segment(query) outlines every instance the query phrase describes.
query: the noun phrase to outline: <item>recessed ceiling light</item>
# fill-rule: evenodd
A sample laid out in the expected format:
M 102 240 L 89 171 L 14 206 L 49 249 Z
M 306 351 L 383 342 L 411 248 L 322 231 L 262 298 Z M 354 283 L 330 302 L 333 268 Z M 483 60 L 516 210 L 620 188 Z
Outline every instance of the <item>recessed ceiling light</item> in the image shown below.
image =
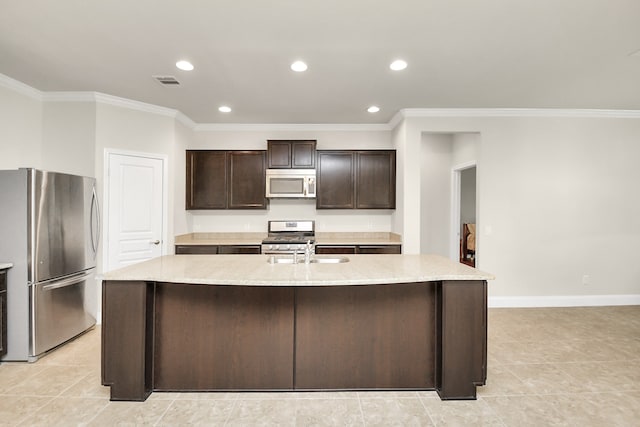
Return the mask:
M 217 109 L 221 112 L 224 113 L 228 113 L 232 111 L 232 109 L 230 107 L 226 106 L 221 106 Z
M 380 108 L 374 105 L 372 105 L 366 110 L 370 113 L 376 113 L 380 111 Z
M 407 68 L 407 62 L 403 60 L 394 60 L 390 65 L 390 69 L 396 71 L 405 70 L 403 69 Z
M 176 67 L 182 70 L 186 71 L 190 71 L 194 69 L 194 67 L 190 62 L 183 60 L 181 60 L 176 63 Z
M 302 61 L 295 61 L 295 62 L 291 64 L 291 68 L 293 71 L 300 72 L 306 71 L 308 67 L 306 63 Z

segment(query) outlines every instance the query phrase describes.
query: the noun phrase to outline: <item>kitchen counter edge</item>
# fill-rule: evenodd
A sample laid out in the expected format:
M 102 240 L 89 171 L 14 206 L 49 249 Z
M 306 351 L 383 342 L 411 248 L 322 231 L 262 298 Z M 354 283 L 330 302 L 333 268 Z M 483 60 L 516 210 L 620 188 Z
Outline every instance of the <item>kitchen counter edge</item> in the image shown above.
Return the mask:
M 104 280 L 122 281 L 137 281 L 246 286 L 336 286 L 390 284 L 441 281 L 484 281 L 495 279 L 493 275 L 450 260 L 437 255 L 348 255 L 350 262 L 337 264 L 269 264 L 267 255 L 168 255 L 116 270 L 105 273 Z

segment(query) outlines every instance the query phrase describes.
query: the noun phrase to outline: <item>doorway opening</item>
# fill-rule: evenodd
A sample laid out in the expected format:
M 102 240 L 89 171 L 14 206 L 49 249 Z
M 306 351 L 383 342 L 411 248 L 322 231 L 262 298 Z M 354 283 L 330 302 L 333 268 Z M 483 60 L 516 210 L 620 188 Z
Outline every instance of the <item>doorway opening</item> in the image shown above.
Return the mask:
M 454 166 L 452 170 L 452 215 L 451 224 L 452 226 L 451 235 L 453 239 L 451 246 L 452 250 L 451 255 L 451 259 L 457 259 L 462 263 L 474 267 L 477 265 L 478 250 L 476 229 L 477 219 L 477 195 L 476 162 L 470 162 L 468 163 Z

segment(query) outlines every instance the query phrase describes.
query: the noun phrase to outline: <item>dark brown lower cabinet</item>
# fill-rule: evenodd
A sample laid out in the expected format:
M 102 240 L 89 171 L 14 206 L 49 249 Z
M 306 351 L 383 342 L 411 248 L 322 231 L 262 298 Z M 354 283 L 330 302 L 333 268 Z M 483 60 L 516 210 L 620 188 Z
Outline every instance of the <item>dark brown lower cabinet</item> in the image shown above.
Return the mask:
M 218 245 L 175 245 L 175 254 L 218 254 Z
M 356 254 L 356 245 L 316 245 L 315 250 L 315 254 Z
M 315 250 L 316 254 L 401 254 L 401 245 L 388 245 L 316 245 Z
M 7 354 L 7 284 L 6 280 L 7 276 L 6 270 L 0 270 L 0 357 Z
M 105 281 L 103 286 L 102 365 L 102 384 L 111 386 L 111 400 L 145 400 L 152 391 L 263 390 L 436 390 L 442 399 L 476 399 L 476 386 L 486 382 L 487 299 L 485 281 L 454 281 L 372 285 L 299 287 L 295 286 L 235 286 L 196 284 Z
M 261 245 L 175 245 L 175 254 L 261 254 Z

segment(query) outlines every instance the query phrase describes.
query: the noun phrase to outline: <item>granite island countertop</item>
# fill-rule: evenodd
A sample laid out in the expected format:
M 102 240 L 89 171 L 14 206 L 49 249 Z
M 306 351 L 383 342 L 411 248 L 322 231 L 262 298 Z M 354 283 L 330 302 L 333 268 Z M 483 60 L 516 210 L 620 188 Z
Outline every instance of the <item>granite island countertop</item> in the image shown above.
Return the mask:
M 481 281 L 495 279 L 492 275 L 437 255 L 348 255 L 349 262 L 336 264 L 272 264 L 268 262 L 269 255 L 168 255 L 113 271 L 104 273 L 104 280 L 141 281 L 248 286 L 339 286 L 422 282 L 448 280 L 472 280 Z

